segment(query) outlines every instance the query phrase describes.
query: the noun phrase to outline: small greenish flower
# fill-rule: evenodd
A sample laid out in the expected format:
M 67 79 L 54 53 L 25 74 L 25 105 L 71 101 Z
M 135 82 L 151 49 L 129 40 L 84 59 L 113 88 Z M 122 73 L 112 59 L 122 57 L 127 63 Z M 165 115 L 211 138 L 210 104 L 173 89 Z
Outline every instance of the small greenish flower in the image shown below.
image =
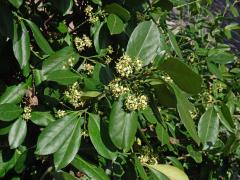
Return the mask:
M 84 70 L 88 72 L 86 73 L 89 74 L 89 75 L 93 73 L 94 67 L 93 65 L 86 63 L 84 63 L 83 66 Z
M 113 96 L 116 98 L 120 96 L 129 92 L 130 92 L 130 89 L 129 88 L 122 85 L 120 81 L 122 80 L 119 78 L 116 79 L 110 82 L 108 86 Z
M 76 81 L 73 85 L 68 88 L 69 89 L 64 92 L 64 93 L 68 100 L 70 104 L 72 104 L 75 108 L 83 106 L 85 102 L 83 101 L 82 96 L 83 92 L 81 91 L 78 83 Z
M 31 107 L 27 106 L 25 106 L 23 112 L 24 112 L 22 116 L 24 118 L 22 119 L 29 120 L 31 117 L 31 113 L 32 111 Z
M 64 110 L 58 110 L 56 113 L 56 117 L 59 118 L 61 118 L 65 116 L 66 114 Z
M 132 111 L 144 109 L 148 106 L 148 100 L 147 96 L 143 95 L 128 95 L 125 101 L 125 106 L 127 110 Z

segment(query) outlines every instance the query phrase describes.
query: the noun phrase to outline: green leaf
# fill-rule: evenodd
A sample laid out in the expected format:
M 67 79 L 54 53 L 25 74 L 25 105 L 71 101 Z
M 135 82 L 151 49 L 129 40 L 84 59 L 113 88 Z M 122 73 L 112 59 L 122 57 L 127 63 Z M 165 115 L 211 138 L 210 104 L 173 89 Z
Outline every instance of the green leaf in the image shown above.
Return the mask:
M 203 144 L 203 148 L 206 149 L 214 145 L 217 139 L 219 130 L 219 120 L 216 112 L 214 108 L 215 107 L 211 107 L 213 106 L 209 107 L 201 117 L 198 126 L 198 133 L 201 140 Z
M 6 173 L 14 167 L 18 159 L 21 154 L 22 153 L 18 150 L 15 150 L 14 154 L 13 155 L 9 161 L 5 162 L 3 160 L 2 156 L 2 152 L 0 149 L 0 178 L 5 176 Z
M 54 7 L 56 7 L 58 11 L 62 13 L 63 15 L 64 16 L 70 12 L 68 11 L 71 11 L 73 5 L 73 1 L 71 0 L 51 0 L 52 3 Z
M 96 4 L 101 6 L 102 5 L 102 1 L 100 0 L 91 0 L 92 2 Z
M 77 153 L 80 146 L 81 138 L 81 127 L 83 123 L 84 119 L 80 117 L 77 121 L 74 122 L 74 127 L 69 137 L 64 143 L 60 149 L 54 153 L 54 164 L 56 169 L 61 169 L 65 167 L 73 160 Z
M 186 65 L 182 62 L 177 59 L 173 58 L 168 58 L 170 59 L 166 59 L 160 66 L 159 69 L 167 73 L 180 88 L 186 92 L 192 94 L 196 94 L 200 92 L 201 90 L 202 80 L 200 76 L 193 71 Z
M 159 48 L 160 42 L 160 33 L 156 24 L 151 21 L 146 21 L 141 23 L 134 29 L 128 42 L 126 53 L 128 55 L 132 58 L 138 58 L 143 61 L 143 65 L 147 65 L 152 62 L 157 55 L 157 49 Z
M 0 104 L 0 121 L 11 121 L 19 117 L 23 111 L 22 108 L 21 108 L 15 104 L 11 103 L 8 103 L 4 104 Z
M 93 33 L 94 39 L 94 45 L 97 53 L 100 54 L 106 53 L 106 52 L 105 48 L 106 49 L 108 45 L 108 36 L 110 36 L 108 32 L 108 30 L 106 26 L 105 27 L 105 22 L 97 22 L 94 27 L 95 28 L 95 32 Z
M 16 58 L 17 59 L 21 69 L 23 70 L 25 76 L 27 76 L 29 73 L 29 68 L 30 50 L 30 39 L 29 34 L 23 22 L 21 22 L 21 26 L 15 23 L 14 25 L 14 29 L 13 46 L 13 51 Z
M 234 122 L 231 115 L 229 108 L 228 109 L 227 105 L 223 104 L 221 107 L 221 109 L 220 109 L 217 107 L 215 107 L 216 110 L 218 114 L 220 121 L 229 131 L 234 133 L 234 129 L 235 127 Z
M 149 166 L 146 166 L 149 168 L 150 172 L 150 179 L 155 180 L 170 180 L 168 177 L 161 172 L 157 170 L 156 169 Z
M 62 85 L 68 85 L 72 84 L 77 81 L 77 80 L 81 78 L 80 77 L 78 74 L 74 73 L 69 70 L 55 70 L 57 71 L 53 71 L 49 73 L 48 73 L 46 77 L 48 81 L 54 81 Z
M 18 146 L 22 144 L 25 138 L 27 131 L 27 124 L 25 120 L 21 118 L 19 118 L 19 119 L 15 121 L 10 130 L 8 137 L 9 145 L 11 149 L 17 148 Z
M 52 173 L 53 177 L 57 180 L 78 180 L 76 177 L 66 172 L 62 171 L 57 171 L 59 172 L 54 172 Z
M 168 34 L 170 41 L 171 45 L 173 49 L 176 53 L 180 59 L 183 59 L 183 57 L 180 49 L 175 38 L 174 34 L 169 30 L 168 29 Z
M 77 155 L 71 163 L 74 167 L 86 174 L 90 179 L 95 180 L 108 180 L 109 178 L 105 173 L 103 169 L 97 167 L 89 163 L 83 159 L 79 156 Z
M 139 174 L 140 178 L 144 180 L 148 180 L 149 179 L 146 173 L 144 168 L 139 160 L 135 154 L 134 159 L 134 164 L 136 169 Z
M 109 134 L 112 141 L 114 145 L 120 149 L 124 149 L 126 151 L 130 150 L 131 147 L 134 142 L 134 140 L 137 129 L 138 122 L 137 117 L 137 113 L 134 111 L 130 112 L 126 112 L 123 108 L 123 104 L 121 99 L 113 103 L 112 109 L 110 114 L 109 129 Z
M 4 135 L 8 134 L 12 126 L 12 124 L 11 124 L 7 126 L 2 128 L 1 126 L 0 130 L 0 135 Z
M 18 8 L 22 5 L 23 1 L 24 0 L 8 0 L 11 4 L 17 8 Z
M 85 97 L 93 97 L 91 98 L 95 97 L 98 97 L 101 93 L 102 92 L 94 91 L 86 91 L 82 93 L 82 96 Z
M 184 169 L 181 163 L 176 157 L 172 157 L 168 156 L 167 159 L 169 159 L 173 165 L 182 170 L 184 170 Z
M 104 133 L 101 125 L 100 124 L 100 119 L 99 115 L 91 114 L 89 114 L 88 125 L 88 129 L 90 138 L 93 145 L 98 153 L 102 156 L 108 159 L 112 160 L 118 155 L 110 149 L 107 145 L 106 143 L 105 145 L 106 139 L 105 142 L 103 141 L 101 133 Z
M 22 101 L 22 99 L 25 93 L 26 87 L 26 85 L 22 83 L 21 83 L 16 86 L 14 85 L 6 88 L 5 92 L 2 95 L 1 93 L 0 100 L 0 104 L 9 103 L 14 103 L 16 104 Z
M 42 51 L 48 55 L 50 55 L 54 53 L 54 52 L 48 42 L 43 35 L 36 24 L 29 20 L 25 20 L 28 24 L 28 25 L 30 28 L 33 34 L 34 38 L 35 39 L 37 44 Z
M 104 7 L 104 10 L 108 13 L 112 14 L 116 14 L 119 17 L 124 21 L 126 22 L 130 20 L 131 16 L 130 12 L 126 9 L 124 8 L 120 5 L 116 3 L 111 3 L 113 4 L 109 4 Z
M 153 169 L 162 173 L 168 177 L 170 179 L 176 179 L 177 177 L 177 180 L 189 180 L 188 176 L 186 175 L 184 171 L 181 170 L 176 167 L 170 165 L 160 164 L 156 164 L 154 165 L 146 165 L 151 169 L 149 170 Z
M 107 18 L 107 25 L 109 29 L 111 35 L 116 34 L 121 34 L 119 33 L 123 32 L 124 28 L 124 24 L 122 20 L 116 15 L 114 14 L 110 14 Z
M 72 132 L 74 128 L 74 124 L 75 124 L 77 120 L 78 122 L 77 113 L 70 113 L 64 117 L 52 123 L 43 130 L 39 136 L 35 153 L 39 155 L 47 155 L 55 152 L 62 147 L 66 140 L 68 139 Z
M 218 68 L 216 64 L 209 62 L 207 62 L 207 65 L 209 72 L 216 76 L 217 78 L 222 79 L 223 78 L 222 74 Z
M 70 58 L 74 60 L 73 61 L 72 63 L 74 64 L 78 61 L 79 57 L 79 54 L 74 51 L 73 47 L 69 46 L 66 47 L 58 51 L 53 54 L 43 62 L 42 69 L 42 75 L 47 75 L 52 72 L 58 70 L 62 70 L 64 65 L 65 65 L 69 62 L 68 61 Z
M 175 94 L 177 98 L 177 109 L 182 122 L 187 130 L 188 132 L 196 143 L 199 144 L 200 142 L 200 140 L 197 133 L 194 122 L 191 116 L 190 112 L 192 109 L 191 110 L 189 104 L 190 102 L 188 100 L 182 93 L 177 86 L 173 85 L 172 87 L 173 87 Z
M 230 53 L 221 51 L 222 52 L 214 52 L 208 56 L 206 60 L 209 62 L 213 62 L 219 64 L 226 64 L 230 63 L 234 61 L 234 55 Z
M 173 92 L 171 92 L 171 91 L 166 84 L 155 84 L 157 85 L 152 85 L 152 86 L 154 89 L 154 93 L 158 103 L 163 106 L 167 107 L 171 107 L 175 108 L 177 103 L 176 100 L 176 98 Z
M 145 108 L 145 109 L 140 111 L 144 116 L 148 122 L 152 124 L 156 124 L 157 122 L 157 121 L 156 117 L 155 117 L 153 112 L 151 108 L 149 107 Z
M 161 141 L 162 145 L 162 146 L 166 144 L 169 144 L 169 137 L 168 133 L 161 124 L 157 123 L 156 129 L 155 129 L 157 136 L 157 138 Z
M 195 161 L 197 163 L 201 163 L 202 161 L 202 154 L 199 152 L 194 150 L 192 146 L 190 145 L 188 145 L 187 148 L 187 150 L 190 155 Z
M 45 112 L 35 111 L 31 113 L 31 121 L 35 124 L 41 126 L 47 126 L 51 123 L 55 121 L 54 117 L 52 116 L 50 112 Z
M 5 3 L 0 3 L 0 34 L 1 32 L 2 36 L 6 36 L 10 38 L 14 37 L 13 36 L 14 29 L 13 24 L 13 17 L 11 11 L 8 6 L 5 5 Z
M 28 163 L 27 161 L 28 153 L 30 151 L 26 150 L 26 147 L 22 146 L 24 147 L 20 147 L 20 148 L 22 152 L 18 159 L 17 159 L 16 163 L 14 167 L 15 172 L 17 172 L 19 174 L 23 172 L 26 168 Z

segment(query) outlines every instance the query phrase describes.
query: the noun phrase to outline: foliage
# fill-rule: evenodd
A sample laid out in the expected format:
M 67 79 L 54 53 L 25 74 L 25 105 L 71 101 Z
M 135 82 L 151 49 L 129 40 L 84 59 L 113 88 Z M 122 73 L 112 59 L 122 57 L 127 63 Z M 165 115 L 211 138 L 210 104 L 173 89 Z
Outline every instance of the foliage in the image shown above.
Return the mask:
M 239 0 L 232 3 L 228 1 L 224 12 L 213 13 L 209 10 L 212 0 L 186 1 L 165 0 L 140 1 L 78 0 L 8 0 L 0 2 L 0 43 L 1 47 L 0 78 L 0 178 L 12 179 L 161 179 L 237 179 L 240 175 L 240 120 L 240 74 L 239 57 L 231 51 L 230 45 L 224 44 L 224 39 L 232 39 L 232 32 L 240 30 L 240 25 L 232 21 L 233 17 L 239 17 L 238 6 Z M 221 25 L 227 19 L 227 25 Z

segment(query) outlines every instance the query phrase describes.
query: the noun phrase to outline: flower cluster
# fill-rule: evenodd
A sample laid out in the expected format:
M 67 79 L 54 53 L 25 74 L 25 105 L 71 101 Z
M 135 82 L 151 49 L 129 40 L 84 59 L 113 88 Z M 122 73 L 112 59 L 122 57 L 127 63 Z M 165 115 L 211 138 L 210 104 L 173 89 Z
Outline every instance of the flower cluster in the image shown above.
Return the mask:
M 64 110 L 58 110 L 56 113 L 56 117 L 59 118 L 61 118 L 65 116 L 66 114 Z
M 84 101 L 82 99 L 82 93 L 83 93 L 80 89 L 79 85 L 76 81 L 70 88 L 69 86 L 69 89 L 64 92 L 64 93 L 68 100 L 70 104 L 71 104 L 76 108 L 84 105 Z
M 125 106 L 127 110 L 131 111 L 145 109 L 147 107 L 148 103 L 148 97 L 145 95 L 137 95 L 139 96 L 133 95 L 128 95 L 125 101 Z
M 128 55 L 123 55 L 119 60 L 117 64 L 116 63 L 116 68 L 117 72 L 121 75 L 120 76 L 124 77 L 128 77 L 132 74 L 139 71 L 139 69 L 140 71 L 143 65 L 141 60 L 137 59 L 133 59 L 135 60 L 131 59 Z
M 78 51 L 81 52 L 86 49 L 85 48 L 85 47 L 90 48 L 92 46 L 92 42 L 89 37 L 84 34 L 82 38 L 78 37 L 77 37 L 74 39 L 75 45 Z
M 30 106 L 25 106 L 24 108 L 24 112 L 22 116 L 24 118 L 22 119 L 29 120 L 31 117 L 31 112 L 32 110 Z
M 89 75 L 93 73 L 94 67 L 93 65 L 86 63 L 84 63 L 83 66 L 83 68 L 87 73 Z
M 70 57 L 67 62 L 67 63 L 64 64 L 62 68 L 64 69 L 71 68 L 74 66 L 75 58 L 76 57 Z
M 120 96 L 129 92 L 130 92 L 130 89 L 129 88 L 124 86 L 120 83 L 120 79 L 118 78 L 110 82 L 108 86 L 113 96 L 116 98 Z
M 99 17 L 95 14 L 93 12 L 93 7 L 89 5 L 85 8 L 85 10 L 84 11 L 86 15 L 87 17 L 88 15 L 88 21 L 93 24 L 97 22 L 99 19 Z

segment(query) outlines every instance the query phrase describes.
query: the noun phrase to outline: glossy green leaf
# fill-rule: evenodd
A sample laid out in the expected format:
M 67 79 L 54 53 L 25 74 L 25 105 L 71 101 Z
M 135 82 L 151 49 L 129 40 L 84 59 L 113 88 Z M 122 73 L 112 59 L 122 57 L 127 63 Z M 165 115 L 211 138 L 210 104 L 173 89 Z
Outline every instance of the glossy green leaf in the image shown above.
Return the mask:
M 11 4 L 17 8 L 18 8 L 22 5 L 23 1 L 24 0 L 8 0 Z
M 7 87 L 3 94 L 1 94 L 0 99 L 0 104 L 9 103 L 13 103 L 17 104 L 17 103 L 21 102 L 26 90 L 26 85 L 22 83 L 21 83 L 16 86 L 15 85 Z
M 108 180 L 109 178 L 105 173 L 103 169 L 99 168 L 94 165 L 89 163 L 83 159 L 79 156 L 77 155 L 71 163 L 74 167 L 83 172 L 91 179 L 94 180 Z
M 20 22 L 21 25 L 15 24 L 14 25 L 14 29 L 13 46 L 13 51 L 16 58 L 17 59 L 21 69 L 23 70 L 25 76 L 29 74 L 29 68 L 30 50 L 30 39 L 29 34 L 23 22 Z
M 102 5 L 102 1 L 100 0 L 91 0 L 92 2 L 101 6 Z
M 39 29 L 39 27 L 33 22 L 29 20 L 25 20 L 30 28 L 33 34 L 34 38 L 35 39 L 37 44 L 42 51 L 48 55 L 50 55 L 54 53 L 54 52 L 48 42 L 43 35 Z
M 162 145 L 169 144 L 169 137 L 168 133 L 165 129 L 161 124 L 157 123 L 157 125 L 155 131 L 156 131 L 157 137 L 161 142 Z
M 219 64 L 226 64 L 230 63 L 234 61 L 234 55 L 231 53 L 226 52 L 222 51 L 224 52 L 214 52 L 208 56 L 206 60 L 209 62 L 213 62 Z
M 186 65 L 182 62 L 177 59 L 173 58 L 168 58 L 170 59 L 166 59 L 160 66 L 159 69 L 167 73 L 180 88 L 186 92 L 192 94 L 196 94 L 200 92 L 201 90 L 202 80 L 200 76 L 193 71 Z
M 189 104 L 190 103 L 186 97 L 184 96 L 179 88 L 175 86 L 173 86 L 174 91 L 177 99 L 177 109 L 181 120 L 188 132 L 197 144 L 201 143 L 200 142 L 200 140 L 198 136 L 194 122 L 191 116 L 190 111 L 193 109 L 190 109 Z
M 155 84 L 157 85 L 152 85 L 152 86 L 154 89 L 155 96 L 158 103 L 162 106 L 168 107 L 172 107 L 175 108 L 177 103 L 176 98 L 173 92 L 168 88 L 166 84 Z
M 46 111 L 46 112 L 35 111 L 31 113 L 31 121 L 35 124 L 41 126 L 47 126 L 51 123 L 55 121 L 55 119 L 50 112 Z
M 68 61 L 71 57 L 73 60 L 72 64 L 73 63 L 74 64 L 78 61 L 79 57 L 79 54 L 74 51 L 73 47 L 69 46 L 58 51 L 53 54 L 43 62 L 42 69 L 42 75 L 47 75 L 52 72 L 58 70 L 62 70 L 64 66 L 68 64 Z
M 147 65 L 152 62 L 157 55 L 157 49 L 159 48 L 160 44 L 160 33 L 156 24 L 151 21 L 146 21 L 141 23 L 134 29 L 128 42 L 126 53 L 128 55 L 132 58 L 138 58 L 143 61 L 143 65 Z
M 94 27 L 95 28 L 95 32 L 93 33 L 94 43 L 95 48 L 97 53 L 100 54 L 106 53 L 106 52 L 105 48 L 106 49 L 108 45 L 108 37 L 110 36 L 107 28 L 104 22 L 97 22 Z
M 217 139 L 219 130 L 219 120 L 216 112 L 214 108 L 215 107 L 211 107 L 213 106 L 209 107 L 201 117 L 198 126 L 198 133 L 201 140 L 203 144 L 203 148 L 206 149 L 214 145 Z
M 146 180 L 148 180 L 149 179 L 146 172 L 145 171 L 145 170 L 141 163 L 137 157 L 138 156 L 134 156 L 134 164 L 136 169 L 138 173 L 141 178 L 141 179 Z
M 155 180 L 172 180 L 169 178 L 161 172 L 155 169 L 156 168 L 148 167 L 150 171 L 150 179 Z
M 57 71 L 53 71 L 49 73 L 48 73 L 46 77 L 48 81 L 53 81 L 58 83 L 62 85 L 68 85 L 72 84 L 78 80 L 79 78 L 80 80 L 80 75 L 72 72 L 73 71 L 67 70 L 55 70 Z
M 195 161 L 197 163 L 201 163 L 202 161 L 202 154 L 199 152 L 194 150 L 192 146 L 190 145 L 188 145 L 187 148 L 187 150 L 190 155 Z
M 68 11 L 71 11 L 73 4 L 73 0 L 51 0 L 52 3 L 54 7 L 56 7 L 58 11 L 62 13 L 63 15 L 64 16 L 70 12 Z
M 228 130 L 233 133 L 234 133 L 234 130 L 235 126 L 231 115 L 228 107 L 226 106 L 228 105 L 223 104 L 221 108 L 221 109 L 215 106 L 215 110 L 216 110 L 220 121 L 226 128 Z
M 58 180 L 78 180 L 77 177 L 74 176 L 69 173 L 62 171 L 56 171 L 58 172 L 53 172 L 52 174 L 55 179 Z
M 9 125 L 5 127 L 1 127 L 0 130 L 0 135 L 4 135 L 8 134 L 12 126 L 12 124 Z
M 74 128 L 74 124 L 75 124 L 77 120 L 78 122 L 77 113 L 71 113 L 52 123 L 43 130 L 39 136 L 35 153 L 41 155 L 47 155 L 55 152 L 62 147 L 66 140 L 68 139 L 72 132 Z
M 21 154 L 22 153 L 18 150 L 15 150 L 15 151 L 13 155 L 10 160 L 5 162 L 5 160 L 4 162 L 2 156 L 2 152 L 0 149 L 0 178 L 4 178 L 6 173 L 14 167 L 18 159 Z
M 189 179 L 185 172 L 176 167 L 169 165 L 161 164 L 158 164 L 154 165 L 148 165 L 149 168 L 156 170 L 162 173 L 168 177 L 170 179 L 176 179 L 177 177 L 177 180 L 189 180 Z
M 86 91 L 82 93 L 82 96 L 85 97 L 93 97 L 91 98 L 95 97 L 98 97 L 101 93 L 102 92 L 94 91 Z
M 126 22 L 130 20 L 131 16 L 130 12 L 126 9 L 124 8 L 120 5 L 116 3 L 111 3 L 113 4 L 107 4 L 104 8 L 107 13 L 110 13 L 115 14 L 119 17 L 124 21 Z
M 140 111 L 144 116 L 148 122 L 152 124 L 156 124 L 157 122 L 157 120 L 155 116 L 154 117 L 154 113 L 153 113 L 151 108 L 149 107 L 145 108 L 145 109 Z
M 169 38 L 171 45 L 173 49 L 180 59 L 183 59 L 183 57 L 180 49 L 178 45 L 175 37 L 173 33 L 169 30 L 168 33 Z
M 4 104 L 0 104 L 0 121 L 11 121 L 19 117 L 23 111 L 22 108 L 21 108 L 15 104 L 11 103 L 8 103 Z
M 107 25 L 111 35 L 117 34 L 121 34 L 119 33 L 123 32 L 124 28 L 124 24 L 122 20 L 116 15 L 114 14 L 110 14 L 107 18 Z
M 175 157 L 168 156 L 167 159 L 169 159 L 173 165 L 182 170 L 184 170 L 184 169 L 180 161 Z
M 15 165 L 14 168 L 15 172 L 17 172 L 19 174 L 23 172 L 26 168 L 27 164 L 27 159 L 29 151 L 27 150 L 25 149 L 27 148 L 22 148 L 24 149 L 23 151 L 17 160 Z
M 78 118 L 78 120 L 74 122 L 74 127 L 69 137 L 68 138 L 60 148 L 59 150 L 54 153 L 54 164 L 56 169 L 61 169 L 68 165 L 74 158 L 76 155 L 80 146 L 81 138 L 81 127 L 83 123 L 83 118 Z
M 111 151 L 111 150 L 108 146 L 107 148 L 107 144 L 105 144 L 106 140 L 104 141 L 102 138 L 101 132 L 102 133 L 104 133 L 101 124 L 99 115 L 91 114 L 89 114 L 88 125 L 88 129 L 90 138 L 93 145 L 98 153 L 102 156 L 108 159 L 113 160 L 117 155 L 115 152 Z
M 207 62 L 207 65 L 208 69 L 210 72 L 211 73 L 217 77 L 217 78 L 222 79 L 223 78 L 222 74 L 217 65 L 211 62 Z
M 137 113 L 133 111 L 131 112 L 126 112 L 123 108 L 123 104 L 121 99 L 117 101 L 112 105 L 112 109 L 110 114 L 109 129 L 109 134 L 112 141 L 114 145 L 120 149 L 124 149 L 126 151 L 130 150 L 131 147 L 134 142 L 135 134 L 136 134 L 138 121 L 137 118 Z
M 17 148 L 18 146 L 22 144 L 24 140 L 27 133 L 27 124 L 25 120 L 21 118 L 20 118 L 14 122 L 10 130 L 8 137 L 9 145 L 11 149 Z

